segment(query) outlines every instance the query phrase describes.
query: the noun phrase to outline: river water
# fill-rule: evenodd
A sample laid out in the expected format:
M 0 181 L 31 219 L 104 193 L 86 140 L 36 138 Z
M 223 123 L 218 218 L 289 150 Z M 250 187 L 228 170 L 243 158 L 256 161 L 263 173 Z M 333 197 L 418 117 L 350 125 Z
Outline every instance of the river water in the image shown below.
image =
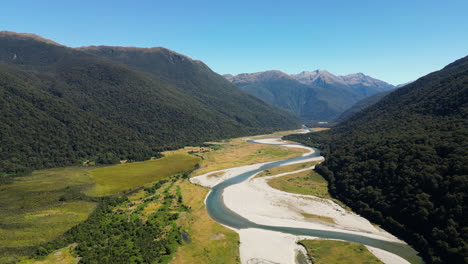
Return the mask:
M 217 222 L 230 227 L 238 229 L 251 228 L 255 228 L 281 232 L 296 235 L 300 235 L 311 236 L 330 239 L 338 239 L 362 244 L 381 249 L 395 254 L 407 260 L 411 263 L 417 264 L 424 263 L 415 250 L 406 244 L 397 243 L 368 237 L 359 235 L 339 232 L 281 226 L 275 226 L 261 225 L 250 221 L 234 212 L 225 206 L 223 199 L 223 193 L 224 189 L 230 186 L 246 180 L 255 174 L 263 170 L 274 168 L 290 162 L 305 160 L 314 157 L 320 156 L 320 151 L 314 148 L 315 152 L 307 155 L 290 159 L 278 161 L 266 164 L 259 168 L 241 174 L 231 178 L 213 187 L 206 200 L 206 207 L 209 215 Z M 256 142 L 252 140 L 248 140 L 251 143 L 266 144 Z

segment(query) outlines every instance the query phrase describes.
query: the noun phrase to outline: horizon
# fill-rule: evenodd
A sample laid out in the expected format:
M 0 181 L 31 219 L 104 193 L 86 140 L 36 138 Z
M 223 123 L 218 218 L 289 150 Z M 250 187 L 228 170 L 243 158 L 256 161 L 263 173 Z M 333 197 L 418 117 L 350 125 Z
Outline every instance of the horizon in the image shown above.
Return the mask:
M 89 0 L 76 3 L 64 3 L 54 0 L 45 4 L 32 1 L 17 1 L 5 4 L 1 30 L 23 33 L 32 33 L 70 47 L 93 46 L 163 47 L 204 62 L 214 71 L 220 74 L 232 74 L 262 72 L 276 69 L 288 74 L 324 69 L 336 75 L 361 73 L 394 85 L 413 81 L 431 72 L 439 70 L 448 64 L 467 55 L 468 35 L 464 31 L 468 26 L 468 19 L 464 13 L 468 6 L 467 1 L 453 1 L 449 4 L 432 1 L 377 3 L 370 1 L 356 1 L 352 3 L 333 1 L 328 3 L 305 1 L 293 1 L 286 4 L 261 1 L 250 3 L 246 1 L 223 3 L 209 1 L 176 3 L 154 3 L 150 1 L 142 1 L 137 6 L 130 3 L 103 1 L 93 4 Z

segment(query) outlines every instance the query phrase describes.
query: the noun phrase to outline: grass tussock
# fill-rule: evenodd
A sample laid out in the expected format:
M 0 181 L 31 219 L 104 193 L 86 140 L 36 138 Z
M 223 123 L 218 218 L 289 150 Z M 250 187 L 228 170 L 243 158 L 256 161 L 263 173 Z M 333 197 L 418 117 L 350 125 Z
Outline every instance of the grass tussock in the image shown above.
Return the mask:
M 302 216 L 308 220 L 312 221 L 313 222 L 317 221 L 322 222 L 324 222 L 330 224 L 336 224 L 336 223 L 333 218 L 329 217 L 312 214 L 306 213 L 301 213 Z
M 382 262 L 367 249 L 364 245 L 345 241 L 327 240 L 318 239 L 314 240 L 302 240 L 298 242 L 306 248 L 309 257 L 314 264 L 382 264 Z

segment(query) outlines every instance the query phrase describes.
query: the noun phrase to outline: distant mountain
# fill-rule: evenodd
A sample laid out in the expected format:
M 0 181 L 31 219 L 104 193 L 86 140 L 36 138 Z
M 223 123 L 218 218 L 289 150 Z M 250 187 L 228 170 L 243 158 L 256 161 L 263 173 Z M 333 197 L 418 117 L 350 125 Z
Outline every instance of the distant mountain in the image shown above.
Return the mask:
M 320 147 L 326 159 L 316 169 L 329 180 L 331 193 L 356 211 L 392 232 L 402 237 L 419 251 L 427 263 L 467 263 L 468 257 L 467 243 L 468 239 L 468 85 L 468 56 L 450 64 L 439 71 L 427 75 L 392 92 L 379 101 L 347 119 L 328 131 L 314 134 L 291 136 L 289 139 Z
M 389 90 L 394 88 L 394 86 L 380 80 L 375 79 L 362 73 L 358 73 L 341 76 L 337 76 L 325 70 L 318 70 L 310 72 L 302 72 L 298 74 L 293 74 L 291 76 L 303 83 L 316 85 L 322 87 L 340 87 L 353 93 L 363 98 L 381 92 Z
M 414 81 L 411 81 L 401 84 L 395 86 L 395 88 L 399 88 L 409 84 L 413 82 Z
M 355 114 L 376 103 L 386 96 L 392 92 L 394 91 L 392 90 L 388 91 L 381 92 L 365 98 L 361 100 L 356 103 L 350 108 L 345 111 L 340 115 L 336 121 L 337 122 L 341 122 L 345 120 Z
M 219 75 L 213 72 L 203 63 L 163 48 L 153 48 L 149 49 L 110 47 L 69 48 L 35 35 L 0 31 L 0 131 L 0 172 L 14 172 L 35 168 L 41 168 L 74 164 L 81 160 L 91 159 L 106 163 L 121 159 L 140 160 L 155 156 L 162 150 L 209 140 L 298 127 L 299 120 L 295 115 L 271 106 L 256 98 L 243 92 Z
M 255 73 L 245 73 L 237 75 L 222 75 L 227 79 L 243 90 L 258 97 L 271 104 L 286 109 L 290 110 L 296 113 L 305 120 L 313 120 L 330 121 L 336 119 L 343 112 L 349 108 L 361 99 L 375 94 L 380 92 L 389 90 L 395 87 L 382 81 L 370 77 L 360 73 L 343 76 L 337 76 L 323 70 L 308 72 L 302 72 L 298 74 L 289 75 L 280 71 L 270 71 Z
M 290 110 L 297 114 L 305 120 L 331 120 L 335 118 L 342 112 L 353 104 L 357 100 L 357 96 L 345 90 L 329 88 L 325 88 L 299 82 L 298 80 L 280 71 L 269 71 L 260 73 L 244 74 L 240 74 L 232 77 L 231 82 L 243 90 L 273 105 Z
M 345 120 L 351 116 L 355 114 L 376 103 L 389 94 L 394 91 L 394 89 L 400 88 L 413 82 L 413 81 L 397 85 L 393 89 L 382 92 L 380 92 L 371 96 L 365 98 L 357 102 L 351 107 L 342 113 L 335 121 L 336 122 L 341 122 Z

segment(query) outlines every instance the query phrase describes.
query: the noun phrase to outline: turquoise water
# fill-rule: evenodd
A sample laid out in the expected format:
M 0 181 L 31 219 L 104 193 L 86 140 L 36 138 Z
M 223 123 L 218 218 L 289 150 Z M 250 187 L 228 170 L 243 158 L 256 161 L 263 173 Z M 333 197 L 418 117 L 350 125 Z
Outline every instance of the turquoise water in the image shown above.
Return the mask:
M 224 225 L 238 229 L 251 228 L 256 228 L 298 235 L 304 235 L 324 238 L 345 240 L 347 241 L 359 243 L 388 251 L 398 255 L 412 263 L 418 264 L 424 263 L 415 250 L 405 244 L 398 243 L 381 240 L 358 235 L 339 232 L 301 228 L 260 225 L 252 222 L 237 214 L 225 206 L 222 195 L 223 192 L 226 187 L 239 183 L 249 178 L 255 174 L 263 170 L 273 168 L 289 162 L 303 160 L 314 157 L 320 156 L 320 151 L 314 148 L 315 152 L 308 155 L 271 163 L 264 165 L 258 169 L 249 171 L 227 180 L 213 187 L 206 200 L 206 205 L 208 213 L 214 220 Z M 262 144 L 253 141 L 248 142 Z

